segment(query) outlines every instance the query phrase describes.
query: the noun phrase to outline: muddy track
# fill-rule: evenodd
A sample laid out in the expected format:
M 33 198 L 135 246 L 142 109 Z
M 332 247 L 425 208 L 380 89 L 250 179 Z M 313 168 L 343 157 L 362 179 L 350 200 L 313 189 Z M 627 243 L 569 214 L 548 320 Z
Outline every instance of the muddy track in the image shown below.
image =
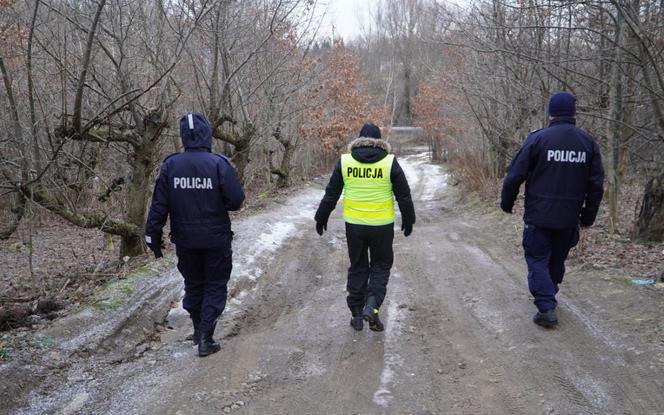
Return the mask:
M 34 392 L 31 402 L 21 413 L 193 414 L 198 413 L 289 414 L 664 414 L 663 365 L 653 365 L 644 350 L 661 355 L 663 345 L 643 345 L 638 337 L 622 335 L 619 319 L 599 321 L 588 304 L 564 293 L 575 288 L 564 284 L 560 310 L 561 325 L 557 330 L 543 330 L 530 322 L 534 310 L 526 288 L 524 263 L 495 228 L 478 222 L 466 213 L 446 185 L 446 174 L 440 167 L 429 165 L 420 154 L 402 160 L 413 190 L 419 220 L 410 238 L 398 234 L 395 240 L 395 265 L 382 315 L 388 329 L 383 333 L 355 332 L 348 326 L 349 314 L 345 305 L 345 276 L 347 261 L 343 222 L 336 211 L 323 238 L 314 233 L 311 216 L 322 191 L 318 186 L 283 202 L 283 206 L 236 223 L 235 262 L 230 304 L 216 332 L 223 344 L 222 352 L 204 359 L 197 358 L 193 347 L 183 340 L 189 332 L 188 320 L 181 309 L 173 309 L 159 346 L 130 361 L 114 365 L 80 365 L 69 370 L 68 381 L 54 390 Z

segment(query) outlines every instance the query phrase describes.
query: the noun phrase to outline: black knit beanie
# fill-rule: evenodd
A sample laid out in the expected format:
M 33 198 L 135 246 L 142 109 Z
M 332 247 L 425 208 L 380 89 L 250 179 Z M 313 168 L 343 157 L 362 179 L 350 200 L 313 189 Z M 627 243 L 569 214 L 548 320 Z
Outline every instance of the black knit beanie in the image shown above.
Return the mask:
M 381 139 L 381 133 L 380 128 L 375 125 L 371 123 L 365 123 L 360 132 L 359 137 L 364 137 L 377 139 Z
M 576 100 L 575 96 L 567 92 L 559 92 L 554 94 L 550 97 L 549 104 L 549 115 L 552 117 L 574 117 L 576 113 Z

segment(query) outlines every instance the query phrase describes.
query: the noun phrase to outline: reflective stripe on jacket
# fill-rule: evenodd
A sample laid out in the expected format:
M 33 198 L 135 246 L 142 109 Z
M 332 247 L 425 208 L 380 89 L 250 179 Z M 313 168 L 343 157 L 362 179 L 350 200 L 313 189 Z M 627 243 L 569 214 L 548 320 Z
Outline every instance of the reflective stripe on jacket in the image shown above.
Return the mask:
M 362 163 L 354 159 L 351 154 L 344 154 L 341 158 L 341 168 L 344 184 L 344 206 L 343 213 L 344 219 L 347 223 L 377 226 L 393 223 L 395 215 L 394 206 L 394 197 L 390 175 L 395 155 L 388 155 L 376 163 Z

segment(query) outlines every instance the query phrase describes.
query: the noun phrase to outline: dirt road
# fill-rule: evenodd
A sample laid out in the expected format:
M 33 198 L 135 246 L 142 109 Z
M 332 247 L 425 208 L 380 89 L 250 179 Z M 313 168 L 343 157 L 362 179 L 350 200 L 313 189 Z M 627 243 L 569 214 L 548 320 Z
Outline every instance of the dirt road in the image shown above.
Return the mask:
M 600 319 L 602 305 L 566 294 L 575 290 L 573 271 L 560 296 L 560 326 L 555 330 L 544 330 L 531 323 L 534 308 L 527 292 L 524 263 L 496 226 L 484 224 L 465 213 L 448 188 L 445 171 L 426 162 L 424 155 L 413 155 L 402 160 L 413 191 L 418 219 L 413 235 L 405 239 L 400 232 L 395 239 L 395 265 L 382 315 L 387 327 L 385 333 L 355 332 L 349 326 L 349 313 L 345 305 L 345 276 L 347 261 L 343 225 L 337 210 L 323 238 L 316 235 L 311 218 L 323 188 L 314 186 L 284 201 L 279 208 L 244 219 L 235 225 L 233 296 L 216 332 L 224 347 L 220 353 L 204 359 L 197 358 L 193 346 L 183 340 L 189 333 L 189 323 L 182 309 L 175 307 L 168 318 L 171 329 L 161 335 L 161 344 L 137 358 L 114 365 L 85 365 L 70 370 L 66 382 L 55 389 L 34 394 L 22 413 L 199 414 L 589 414 L 664 414 L 664 344 L 645 344 L 640 337 L 624 332 L 621 320 Z

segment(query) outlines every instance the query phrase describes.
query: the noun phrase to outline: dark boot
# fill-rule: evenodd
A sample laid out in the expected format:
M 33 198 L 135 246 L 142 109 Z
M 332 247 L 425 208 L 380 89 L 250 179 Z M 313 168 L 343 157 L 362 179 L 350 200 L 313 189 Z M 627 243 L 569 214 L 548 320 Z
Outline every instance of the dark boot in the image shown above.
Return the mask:
M 200 332 L 199 331 L 195 329 L 193 333 L 193 334 L 188 335 L 185 339 L 187 341 L 193 341 L 194 345 L 198 345 L 199 343 Z
M 534 323 L 543 327 L 551 328 L 555 327 L 558 323 L 557 316 L 554 309 L 550 309 L 542 312 L 538 312 L 533 319 Z
M 212 337 L 212 335 L 206 335 L 201 333 L 198 338 L 198 354 L 200 357 L 204 357 L 220 351 L 221 347 Z
M 351 308 L 352 317 L 350 321 L 350 324 L 354 330 L 358 331 L 362 331 L 363 327 L 362 307 L 355 307 Z
M 195 338 L 199 341 L 195 343 L 198 345 L 198 353 L 200 357 L 204 357 L 217 352 L 222 348 L 213 338 L 217 323 L 216 319 L 212 325 L 211 331 L 207 334 L 199 331 L 199 335 Z
M 194 345 L 198 345 L 199 343 L 200 332 L 199 329 L 200 322 L 200 318 L 195 316 L 191 317 L 193 329 L 193 334 L 188 335 L 185 339 L 187 341 L 193 341 Z
M 380 320 L 378 315 L 379 311 L 375 297 L 368 297 L 366 304 L 363 310 L 362 315 L 363 319 L 369 323 L 369 327 L 371 331 L 381 332 L 384 330 L 384 326 Z

